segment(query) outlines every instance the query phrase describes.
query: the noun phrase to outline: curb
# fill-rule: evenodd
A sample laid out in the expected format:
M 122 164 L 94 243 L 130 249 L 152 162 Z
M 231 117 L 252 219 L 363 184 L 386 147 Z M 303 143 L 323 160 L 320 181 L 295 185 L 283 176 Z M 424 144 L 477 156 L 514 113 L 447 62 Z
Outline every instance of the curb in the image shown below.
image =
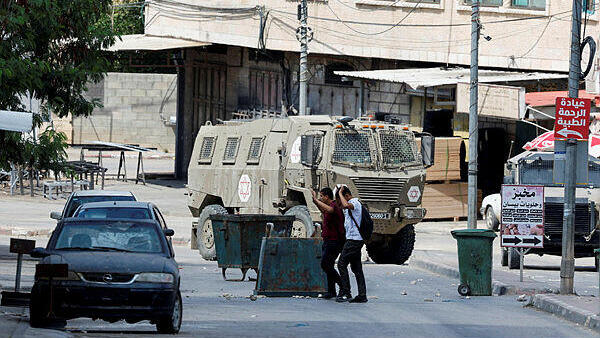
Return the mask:
M 571 306 L 560 300 L 556 296 L 544 294 L 538 294 L 533 297 L 532 304 L 536 308 L 563 318 L 569 321 L 574 322 L 580 325 L 591 329 L 600 332 L 600 315 Z
M 551 288 L 545 288 L 541 289 L 533 288 L 521 288 L 517 286 L 507 284 L 493 279 L 492 284 L 492 294 L 497 296 L 508 295 L 519 295 L 526 294 L 528 295 L 539 294 L 558 293 L 558 290 Z M 433 262 L 414 256 L 410 258 L 409 264 L 421 269 L 451 278 L 458 279 L 460 278 L 459 270 L 457 268 L 442 264 Z

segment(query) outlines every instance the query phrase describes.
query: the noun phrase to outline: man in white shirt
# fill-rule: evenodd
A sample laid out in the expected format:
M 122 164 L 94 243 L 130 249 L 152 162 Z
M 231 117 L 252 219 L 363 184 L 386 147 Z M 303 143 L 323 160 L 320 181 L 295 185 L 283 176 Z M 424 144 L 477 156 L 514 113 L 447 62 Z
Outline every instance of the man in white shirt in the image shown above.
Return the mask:
M 346 232 L 346 240 L 342 252 L 338 261 L 338 269 L 340 276 L 340 291 L 336 301 L 340 302 L 363 303 L 367 302 L 366 291 L 366 285 L 361 262 L 361 253 L 364 242 L 359 230 L 362 214 L 362 206 L 358 199 L 353 197 L 350 190 L 347 186 L 342 186 L 337 192 L 338 197 L 344 213 L 344 225 Z M 349 263 L 356 279 L 358 288 L 358 294 L 355 298 L 351 298 L 351 292 L 348 268 Z

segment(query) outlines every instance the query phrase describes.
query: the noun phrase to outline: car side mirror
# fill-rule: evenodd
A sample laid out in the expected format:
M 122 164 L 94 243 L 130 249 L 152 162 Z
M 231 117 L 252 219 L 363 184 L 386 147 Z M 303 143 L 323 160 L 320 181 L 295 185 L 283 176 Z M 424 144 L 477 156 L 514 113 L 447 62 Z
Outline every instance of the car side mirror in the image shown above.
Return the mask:
M 51 255 L 50 254 L 45 248 L 41 247 L 36 247 L 38 248 L 35 248 L 31 251 L 30 256 L 34 258 L 43 258 Z
M 173 229 L 164 229 L 163 231 L 165 235 L 165 236 L 170 237 L 174 235 L 175 233 Z
M 422 161 L 424 168 L 428 168 L 434 165 L 435 143 L 435 137 L 430 134 L 423 134 L 421 137 L 421 149 Z
M 59 220 L 62 218 L 62 213 L 57 211 L 52 211 L 50 214 L 50 218 L 52 219 Z

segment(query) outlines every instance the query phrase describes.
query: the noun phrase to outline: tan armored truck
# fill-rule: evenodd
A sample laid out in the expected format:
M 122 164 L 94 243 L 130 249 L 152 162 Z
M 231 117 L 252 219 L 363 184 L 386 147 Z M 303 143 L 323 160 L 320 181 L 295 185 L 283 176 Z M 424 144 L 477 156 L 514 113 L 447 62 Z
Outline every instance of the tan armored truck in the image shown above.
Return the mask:
M 328 116 L 298 116 L 282 118 L 259 119 L 248 121 L 229 121 L 216 125 L 208 124 L 201 127 L 196 139 L 188 172 L 189 208 L 197 221 L 192 224 L 192 249 L 197 249 L 205 259 L 215 259 L 215 252 L 211 222 L 209 218 L 210 214 L 241 213 L 281 214 L 297 216 L 293 226 L 293 237 L 311 237 L 315 230 L 314 224 L 322 221 L 320 212 L 312 202 L 311 190 L 345 184 L 369 209 L 374 222 L 374 233 L 367 245 L 369 255 L 377 263 L 404 263 L 411 255 L 415 239 L 414 224 L 422 221 L 426 211 L 420 207 L 425 178 L 425 164 L 432 165 L 432 136 L 423 136 L 419 152 L 414 134 L 404 126 L 365 119 L 357 120 L 347 117 L 338 119 Z

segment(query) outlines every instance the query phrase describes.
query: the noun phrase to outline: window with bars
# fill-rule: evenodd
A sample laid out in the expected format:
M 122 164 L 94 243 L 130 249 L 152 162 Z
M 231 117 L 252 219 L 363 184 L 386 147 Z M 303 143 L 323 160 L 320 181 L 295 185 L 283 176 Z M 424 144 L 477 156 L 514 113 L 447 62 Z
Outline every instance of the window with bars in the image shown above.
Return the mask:
M 589 14 L 594 14 L 595 12 L 595 1 L 593 0 L 583 0 L 582 5 L 584 10 Z
M 366 132 L 337 132 L 335 136 L 335 145 L 333 153 L 333 161 L 338 162 L 360 165 L 371 165 L 372 163 L 370 140 L 371 136 Z
M 212 158 L 216 141 L 216 137 L 204 137 L 202 143 L 199 156 L 199 162 L 204 163 L 211 163 Z
M 383 161 L 384 166 L 396 166 L 408 163 L 415 162 L 416 158 L 414 144 L 414 138 L 411 134 L 394 131 L 381 131 L 379 135 L 380 137 L 380 143 Z
M 479 3 L 480 6 L 497 7 L 502 6 L 503 2 L 503 0 L 480 0 Z M 464 0 L 464 4 L 467 5 L 471 5 L 472 3 L 472 1 L 468 0 Z
M 257 137 L 259 138 L 252 138 L 248 154 L 247 163 L 255 164 L 259 163 L 260 158 L 263 146 L 263 138 Z
M 224 152 L 223 159 L 223 163 L 235 163 L 236 158 L 238 150 L 240 138 L 238 137 L 228 137 L 227 140 Z
M 523 8 L 529 9 L 544 10 L 546 6 L 546 0 L 512 0 L 512 7 Z

